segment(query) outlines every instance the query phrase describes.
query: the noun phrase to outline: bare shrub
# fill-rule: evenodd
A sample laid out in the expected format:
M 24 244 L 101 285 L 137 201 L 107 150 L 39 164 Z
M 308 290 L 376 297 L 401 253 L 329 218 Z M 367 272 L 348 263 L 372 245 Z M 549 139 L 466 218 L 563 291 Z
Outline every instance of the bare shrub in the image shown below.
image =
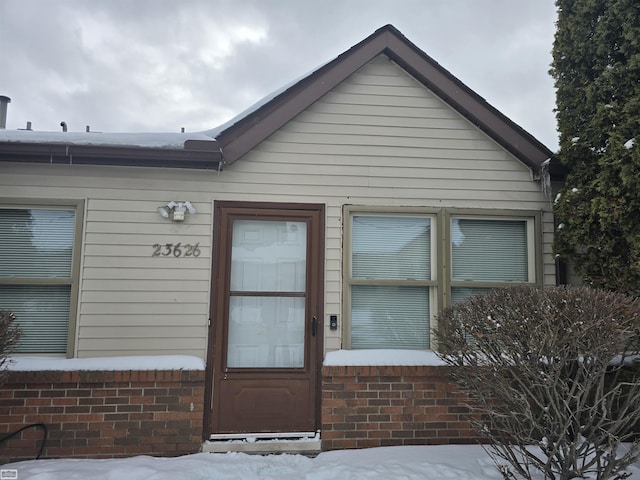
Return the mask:
M 454 378 L 476 404 L 471 406 L 481 419 L 476 425 L 489 441 L 486 447 L 505 479 L 531 478 L 534 471 L 541 471 L 545 479 L 566 480 L 575 478 L 622 479 L 629 475 L 624 470 L 639 456 L 640 444 L 634 437 L 633 429 L 640 419 L 640 383 L 629 372 L 629 366 L 637 353 L 640 336 L 640 301 L 620 294 L 583 287 L 555 287 L 540 289 L 522 286 L 493 291 L 485 295 L 472 297 L 443 311 L 438 317 L 437 339 L 441 357 L 452 369 Z
M 4 383 L 7 373 L 6 366 L 7 368 L 9 359 L 7 358 L 18 341 L 20 334 L 19 330 L 14 323 L 15 318 L 12 312 L 5 310 L 0 310 L 0 386 Z

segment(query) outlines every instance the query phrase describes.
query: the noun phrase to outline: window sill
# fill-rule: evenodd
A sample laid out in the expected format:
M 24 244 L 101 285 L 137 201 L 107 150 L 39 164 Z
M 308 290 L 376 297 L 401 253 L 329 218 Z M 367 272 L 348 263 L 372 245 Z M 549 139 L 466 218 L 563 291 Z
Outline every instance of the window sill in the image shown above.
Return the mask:
M 327 353 L 324 360 L 324 366 L 442 366 L 447 365 L 432 351 L 389 349 L 364 349 L 362 350 L 340 350 Z

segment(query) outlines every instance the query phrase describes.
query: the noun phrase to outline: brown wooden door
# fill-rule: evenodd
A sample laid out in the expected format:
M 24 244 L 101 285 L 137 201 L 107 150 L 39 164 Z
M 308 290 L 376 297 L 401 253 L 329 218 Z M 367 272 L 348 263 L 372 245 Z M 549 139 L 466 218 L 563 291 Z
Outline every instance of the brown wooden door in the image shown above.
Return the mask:
M 294 204 L 266 204 L 235 202 L 215 202 L 214 265 L 212 296 L 212 334 L 209 343 L 209 393 L 212 399 L 209 415 L 210 434 L 313 432 L 319 428 L 319 366 L 322 356 L 324 206 L 320 205 Z

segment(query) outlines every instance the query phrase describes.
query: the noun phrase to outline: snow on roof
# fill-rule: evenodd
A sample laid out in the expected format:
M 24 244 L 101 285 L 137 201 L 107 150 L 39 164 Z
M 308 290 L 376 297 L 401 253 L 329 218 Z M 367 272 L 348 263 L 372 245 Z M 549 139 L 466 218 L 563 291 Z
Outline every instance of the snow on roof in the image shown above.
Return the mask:
M 306 78 L 310 76 L 322 68 L 329 63 L 335 60 L 335 58 L 333 58 L 321 64 L 312 70 L 296 78 L 283 86 L 268 94 L 249 107 L 230 119 L 230 120 L 212 129 L 202 132 L 205 134 L 215 138 L 220 134 L 255 112 Z
M 301 81 L 319 70 L 335 59 L 331 59 L 263 97 L 249 107 L 222 124 L 206 131 L 189 133 L 123 133 L 40 131 L 32 130 L 8 130 L 0 129 L 0 142 L 41 143 L 53 143 L 79 145 L 125 146 L 155 148 L 183 148 L 185 140 L 214 141 L 218 135 L 253 113 Z
M 377 349 L 366 349 L 362 350 L 340 350 L 327 353 L 324 362 L 324 366 L 436 366 L 447 365 L 437 355 L 436 353 L 431 351 L 409 350 Z
M 91 132 L 53 132 L 29 130 L 0 130 L 0 142 L 57 144 L 76 145 L 107 146 L 148 148 L 175 149 L 183 149 L 185 141 L 189 140 L 210 141 L 214 143 L 215 139 L 203 132 L 183 133 L 168 132 L 164 133 L 113 133 Z
M 75 371 L 82 370 L 101 371 L 136 370 L 204 370 L 204 361 L 198 357 L 182 355 L 160 355 L 156 356 L 129 356 L 111 357 L 77 358 L 70 359 L 50 357 L 10 357 L 7 369 L 14 371 Z
M 91 132 L 50 132 L 30 130 L 0 130 L 0 142 L 58 143 L 80 145 L 129 146 L 155 148 L 183 148 L 185 140 L 195 140 L 214 141 L 217 136 L 256 111 L 301 81 L 314 73 L 332 60 L 331 59 L 265 96 L 221 125 L 205 131 L 190 133 L 113 133 Z

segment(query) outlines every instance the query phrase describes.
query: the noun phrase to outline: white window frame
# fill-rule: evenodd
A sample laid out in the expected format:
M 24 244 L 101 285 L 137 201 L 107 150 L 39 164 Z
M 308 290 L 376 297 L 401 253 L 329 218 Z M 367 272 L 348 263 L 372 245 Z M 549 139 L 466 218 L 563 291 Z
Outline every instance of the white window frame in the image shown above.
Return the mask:
M 399 208 L 345 205 L 343 211 L 343 315 L 342 344 L 345 349 L 351 349 L 351 289 L 353 285 L 367 285 L 376 284 L 429 286 L 430 310 L 429 326 L 432 331 L 436 326 L 435 319 L 440 310 L 451 305 L 451 288 L 461 286 L 483 288 L 495 288 L 519 284 L 531 284 L 541 286 L 543 270 L 542 257 L 542 216 L 540 211 L 516 210 L 477 209 L 446 208 L 436 209 L 417 207 Z M 352 275 L 352 239 L 353 217 L 362 215 L 371 216 L 402 216 L 431 218 L 431 281 L 381 281 L 354 279 Z M 504 282 L 452 281 L 452 272 L 451 223 L 453 218 L 459 218 L 479 220 L 505 220 L 526 222 L 527 242 L 527 282 Z M 429 350 L 435 350 L 437 346 L 432 336 Z
M 65 278 L 4 278 L 0 277 L 0 285 L 70 285 L 70 295 L 69 316 L 67 329 L 66 358 L 73 358 L 75 351 L 80 275 L 80 265 L 82 242 L 82 228 L 84 224 L 85 200 L 65 199 L 66 200 L 57 199 L 8 198 L 0 198 L 0 214 L 6 209 L 30 210 L 34 209 L 45 210 L 69 210 L 73 209 L 75 213 L 73 246 L 71 264 L 71 278 Z M 56 354 L 41 352 L 50 356 Z M 26 353 L 23 355 L 34 355 L 34 353 Z M 13 355 L 20 356 L 20 352 Z

